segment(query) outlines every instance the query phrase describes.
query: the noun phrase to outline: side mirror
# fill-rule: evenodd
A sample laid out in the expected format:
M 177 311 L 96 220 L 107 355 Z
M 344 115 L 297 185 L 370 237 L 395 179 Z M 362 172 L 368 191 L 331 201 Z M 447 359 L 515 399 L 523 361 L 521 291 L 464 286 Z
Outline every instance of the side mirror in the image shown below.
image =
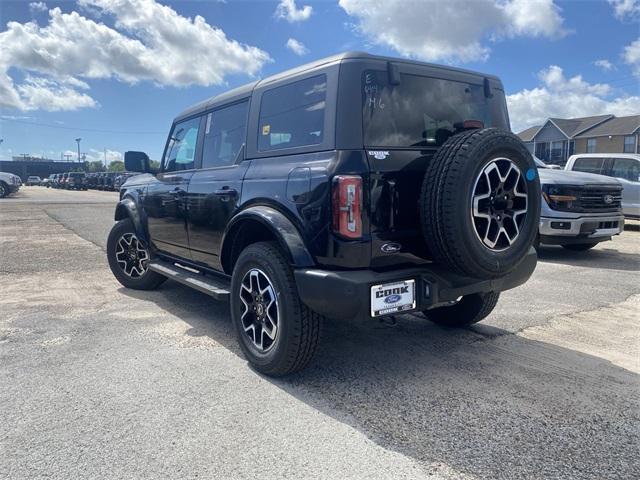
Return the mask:
M 150 163 L 150 159 L 146 153 L 137 151 L 126 151 L 124 157 L 125 169 L 126 171 L 144 173 L 153 173 Z

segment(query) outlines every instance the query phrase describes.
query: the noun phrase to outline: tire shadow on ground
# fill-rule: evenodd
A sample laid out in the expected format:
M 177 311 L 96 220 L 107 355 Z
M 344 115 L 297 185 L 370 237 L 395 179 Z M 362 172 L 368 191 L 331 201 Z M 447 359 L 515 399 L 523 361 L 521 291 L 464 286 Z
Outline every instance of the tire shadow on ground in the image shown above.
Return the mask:
M 281 379 L 264 378 L 308 405 L 361 431 L 380 446 L 402 453 L 426 464 L 443 463 L 461 473 L 484 478 L 602 478 L 603 472 L 610 478 L 633 478 L 638 471 L 637 459 L 640 454 L 638 375 L 600 358 L 547 343 L 524 338 L 501 329 L 480 324 L 469 329 L 457 330 L 441 328 L 415 315 L 402 315 L 395 325 L 375 321 L 360 323 L 326 321 L 321 346 L 312 364 L 303 372 Z M 208 336 L 242 358 L 227 311 L 227 306 L 178 284 L 168 282 L 157 292 L 138 292 L 120 289 L 124 295 L 154 302 L 190 325 L 187 335 Z

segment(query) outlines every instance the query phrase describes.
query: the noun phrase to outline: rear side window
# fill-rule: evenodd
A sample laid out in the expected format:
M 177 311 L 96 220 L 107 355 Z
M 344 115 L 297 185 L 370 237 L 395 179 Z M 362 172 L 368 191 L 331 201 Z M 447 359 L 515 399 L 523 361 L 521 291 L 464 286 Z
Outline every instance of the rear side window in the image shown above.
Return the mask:
M 177 123 L 172 130 L 163 163 L 163 171 L 168 172 L 191 169 L 194 168 L 194 160 L 198 136 L 200 117 Z
M 572 170 L 590 173 L 601 174 L 603 169 L 604 159 L 602 158 L 579 158 L 575 160 Z
M 233 164 L 235 161 L 240 150 L 245 141 L 247 113 L 248 102 L 247 101 L 223 108 L 207 114 L 205 120 L 205 127 L 203 149 L 203 168 L 219 167 Z
M 481 78 L 477 84 L 401 73 L 399 85 L 389 84 L 389 74 L 385 71 L 369 71 L 363 72 L 362 85 L 362 95 L 364 140 L 366 146 L 405 147 L 428 146 L 440 146 L 453 134 L 464 129 L 464 121 L 480 121 L 484 127 L 497 127 L 509 131 L 504 96 L 500 90 L 492 89 L 490 98 L 486 98 Z
M 628 180 L 634 182 L 640 182 L 640 161 L 629 158 L 614 158 L 611 172 L 611 176 Z
M 258 150 L 263 151 L 285 148 L 300 147 L 320 144 L 323 140 L 327 83 L 326 75 L 320 75 L 269 90 L 265 91 L 262 96 L 259 121 L 258 142 Z

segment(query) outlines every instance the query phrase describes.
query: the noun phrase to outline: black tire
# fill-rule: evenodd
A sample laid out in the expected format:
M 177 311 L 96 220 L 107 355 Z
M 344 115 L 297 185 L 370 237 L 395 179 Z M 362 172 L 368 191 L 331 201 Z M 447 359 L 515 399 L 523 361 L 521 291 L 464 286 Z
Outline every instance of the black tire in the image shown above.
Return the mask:
M 589 250 L 596 246 L 599 242 L 596 242 L 592 243 L 584 243 L 570 244 L 566 244 L 560 245 L 567 250 L 581 252 Z
M 477 278 L 493 278 L 505 275 L 518 266 L 533 244 L 538 231 L 540 208 L 540 186 L 533 158 L 519 138 L 509 132 L 491 128 L 461 133 L 448 139 L 432 159 L 427 169 L 423 183 L 420 200 L 420 213 L 423 232 L 427 246 L 435 261 L 458 273 Z M 480 177 L 492 163 L 509 165 L 506 175 L 507 180 L 499 184 L 505 190 L 495 202 L 501 201 L 503 193 L 511 196 L 509 200 L 505 200 L 505 212 L 514 214 L 514 201 L 522 202 L 526 199 L 525 213 L 516 217 L 520 224 L 514 228 L 515 220 L 507 226 L 507 217 L 501 218 L 505 226 L 516 232 L 505 248 L 493 248 L 486 245 L 480 237 L 472 206 L 475 190 L 486 177 Z M 507 192 L 507 183 L 517 185 L 511 192 Z M 498 234 L 498 239 L 504 241 L 507 235 Z M 513 164 L 519 172 L 513 170 L 513 178 L 511 168 Z M 516 198 L 518 193 L 522 194 L 522 198 Z M 494 204 L 491 196 L 491 210 Z M 492 192 L 491 185 L 487 189 Z
M 437 324 L 448 327 L 462 327 L 477 323 L 487 317 L 494 310 L 499 298 L 499 292 L 492 292 L 488 293 L 478 293 L 465 296 L 452 306 L 439 307 L 422 312 L 428 319 Z
M 131 219 L 125 219 L 116 223 L 109 234 L 107 242 L 107 255 L 110 268 L 117 280 L 124 286 L 131 289 L 140 290 L 152 290 L 157 288 L 167 279 L 164 276 L 145 268 L 143 273 L 138 276 L 131 276 L 127 274 L 119 262 L 116 256 L 119 249 L 118 245 L 121 238 L 127 235 L 133 235 L 135 238 L 135 230 Z M 143 249 L 147 251 L 147 258 L 150 259 L 151 255 L 147 247 Z
M 0 182 L 0 198 L 3 198 L 7 196 L 10 192 L 9 188 L 7 184 L 1 181 Z
M 307 365 L 314 355 L 320 340 L 322 324 L 322 317 L 300 302 L 292 270 L 287 259 L 276 243 L 268 242 L 253 243 L 242 251 L 235 265 L 232 276 L 230 305 L 231 315 L 242 351 L 249 362 L 256 370 L 266 375 L 277 377 L 293 373 L 302 369 Z M 273 288 L 277 302 L 277 334 L 269 347 L 262 350 L 256 345 L 251 337 L 259 327 L 254 327 L 253 334 L 246 332 L 243 322 L 243 309 L 253 316 L 248 305 L 245 310 L 240 295 L 243 281 L 250 272 L 257 270 L 265 275 Z M 260 343 L 264 346 L 261 333 Z
M 533 245 L 534 249 L 539 253 L 541 242 L 540 236 L 541 235 L 537 234 L 534 240 Z

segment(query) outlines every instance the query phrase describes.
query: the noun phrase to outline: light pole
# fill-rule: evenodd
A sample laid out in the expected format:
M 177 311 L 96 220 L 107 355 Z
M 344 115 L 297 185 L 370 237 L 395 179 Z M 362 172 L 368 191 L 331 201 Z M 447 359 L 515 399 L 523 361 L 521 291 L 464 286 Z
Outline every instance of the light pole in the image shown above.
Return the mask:
M 76 138 L 75 140 L 77 143 L 78 158 L 78 162 L 80 162 L 80 141 L 83 139 L 79 138 Z

